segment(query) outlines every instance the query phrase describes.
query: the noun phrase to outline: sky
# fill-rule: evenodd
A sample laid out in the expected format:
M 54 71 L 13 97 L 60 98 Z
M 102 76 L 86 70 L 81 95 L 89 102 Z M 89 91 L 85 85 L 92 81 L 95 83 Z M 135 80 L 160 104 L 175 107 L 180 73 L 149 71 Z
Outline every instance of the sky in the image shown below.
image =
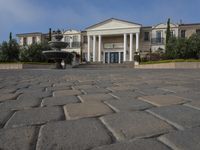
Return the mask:
M 166 22 L 167 18 L 171 18 L 174 23 L 179 23 L 181 19 L 183 23 L 199 23 L 200 21 L 199 8 L 200 4 L 200 0 L 0 0 L 0 42 L 8 40 L 10 31 L 11 33 L 12 31 L 14 38 L 16 34 L 22 33 L 37 32 L 42 32 L 47 33 L 50 27 L 53 30 L 59 29 L 63 30 L 72 29 L 83 30 L 87 27 L 110 18 L 114 18 L 121 19 L 138 23 L 142 24 L 144 26 L 154 25 L 159 23 Z

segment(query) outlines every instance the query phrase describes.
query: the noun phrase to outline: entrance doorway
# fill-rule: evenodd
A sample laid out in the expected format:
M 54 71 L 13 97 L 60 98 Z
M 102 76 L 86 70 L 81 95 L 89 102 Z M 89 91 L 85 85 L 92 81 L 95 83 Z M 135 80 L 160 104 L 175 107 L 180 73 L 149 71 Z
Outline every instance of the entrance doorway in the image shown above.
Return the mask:
M 105 58 L 105 63 L 123 63 L 123 52 L 105 52 L 105 56 L 104 54 Z

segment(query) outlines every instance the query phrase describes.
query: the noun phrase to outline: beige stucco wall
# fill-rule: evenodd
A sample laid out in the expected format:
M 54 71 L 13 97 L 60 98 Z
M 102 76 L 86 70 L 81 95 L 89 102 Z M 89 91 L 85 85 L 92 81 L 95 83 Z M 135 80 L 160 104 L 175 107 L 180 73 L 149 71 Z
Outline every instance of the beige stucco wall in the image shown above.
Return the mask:
M 195 34 L 197 29 L 200 29 L 200 25 L 188 25 L 188 26 L 182 26 L 181 25 L 179 26 L 179 34 L 181 34 L 181 30 L 186 30 L 186 32 L 185 32 L 186 35 L 185 35 L 188 39 L 192 34 Z M 180 36 L 180 35 L 179 36 Z
M 19 45 L 22 46 L 23 46 L 23 41 L 24 37 L 28 38 L 27 39 L 27 45 L 31 45 L 33 43 L 32 40 L 33 37 L 36 37 L 36 41 L 37 43 L 41 43 L 42 39 L 40 38 L 43 38 L 39 35 L 35 36 L 34 35 L 30 35 L 30 36 L 20 36 L 19 39 Z

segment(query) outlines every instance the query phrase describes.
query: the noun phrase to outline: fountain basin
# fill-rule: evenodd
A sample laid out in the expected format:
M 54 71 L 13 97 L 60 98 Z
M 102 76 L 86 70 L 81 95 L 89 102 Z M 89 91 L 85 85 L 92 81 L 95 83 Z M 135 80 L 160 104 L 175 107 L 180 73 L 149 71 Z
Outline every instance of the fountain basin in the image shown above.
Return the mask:
M 48 51 L 43 51 L 43 54 L 49 59 L 54 60 L 56 64 L 56 68 L 59 69 L 64 69 L 64 68 L 61 64 L 62 61 L 64 61 L 66 65 L 68 63 L 69 65 L 72 61 L 73 57 L 74 57 L 72 53 L 64 51 L 50 50 Z

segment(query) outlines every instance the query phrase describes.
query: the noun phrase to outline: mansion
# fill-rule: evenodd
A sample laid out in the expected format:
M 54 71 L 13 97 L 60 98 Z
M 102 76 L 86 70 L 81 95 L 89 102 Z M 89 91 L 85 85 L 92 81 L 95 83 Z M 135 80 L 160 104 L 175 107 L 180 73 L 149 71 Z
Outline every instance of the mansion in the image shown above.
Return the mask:
M 68 46 L 62 51 L 74 52 L 79 53 L 84 61 L 92 62 L 113 63 L 133 62 L 134 56 L 135 52 L 142 54 L 151 52 L 155 52 L 159 50 L 164 50 L 165 46 L 167 25 L 166 23 L 162 23 L 152 26 L 142 26 L 141 24 L 112 18 L 96 24 L 86 28 L 84 31 L 70 30 L 62 31 L 63 37 L 62 41 L 67 42 Z M 200 23 L 192 24 L 177 24 L 171 23 L 170 26 L 172 36 L 177 37 L 187 38 L 195 33 L 200 34 Z M 19 43 L 21 46 L 25 45 L 29 45 L 35 43 L 40 43 L 48 37 L 48 34 L 44 34 L 39 32 L 32 33 L 16 34 L 19 39 Z

